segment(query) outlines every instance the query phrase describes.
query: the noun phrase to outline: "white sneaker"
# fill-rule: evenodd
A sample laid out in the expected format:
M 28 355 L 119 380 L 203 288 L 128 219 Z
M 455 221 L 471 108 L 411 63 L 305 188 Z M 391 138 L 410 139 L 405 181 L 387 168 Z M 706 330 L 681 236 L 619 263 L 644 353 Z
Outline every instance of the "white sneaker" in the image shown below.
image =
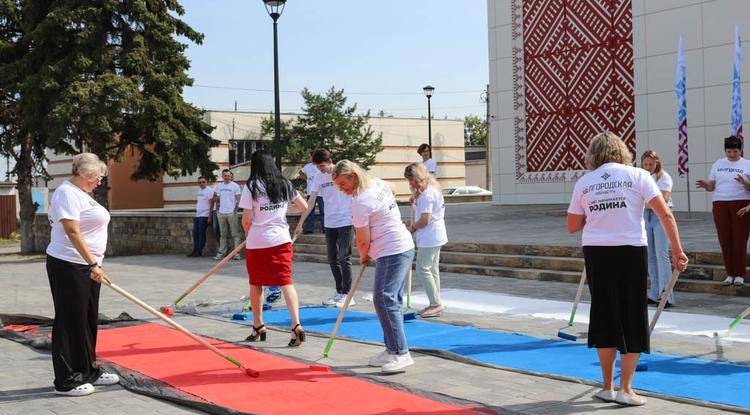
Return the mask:
M 335 303 L 336 307 L 341 308 L 343 308 L 345 302 L 347 297 L 348 296 L 344 294 L 340 294 L 338 301 Z M 356 304 L 354 297 L 352 297 L 349 304 L 350 307 Z
M 102 373 L 98 379 L 92 385 L 98 386 L 113 385 L 119 383 L 120 379 L 117 374 L 109 373 Z
M 383 350 L 383 351 L 376 355 L 372 357 L 368 360 L 368 365 L 374 367 L 381 367 L 390 361 L 389 357 L 390 355 L 387 350 Z
M 388 354 L 388 360 L 385 364 L 381 366 L 381 372 L 386 373 L 393 373 L 404 372 L 406 367 L 413 365 L 415 363 L 411 357 L 409 352 L 402 355 L 392 354 Z
M 86 396 L 91 394 L 95 392 L 94 386 L 90 383 L 86 383 L 67 391 L 60 391 L 55 389 L 54 393 L 58 395 L 68 396 L 75 397 Z
M 735 277 L 734 280 L 733 284 L 736 286 L 740 286 L 744 285 L 744 278 L 742 277 Z
M 611 390 L 601 390 L 592 396 L 605 402 L 615 402 L 616 398 L 617 395 L 615 391 Z
M 340 295 L 339 293 L 333 293 L 333 294 L 329 296 L 326 300 L 324 300 L 322 304 L 327 306 L 331 306 L 336 305 L 339 299 Z
M 735 278 L 731 276 L 727 276 L 725 280 L 722 283 L 723 285 L 728 286 L 733 284 L 734 279 Z
M 615 400 L 615 402 L 621 405 L 628 406 L 644 406 L 647 402 L 646 398 L 639 396 L 635 396 L 627 394 L 620 390 L 617 393 Z
M 225 257 L 221 254 L 218 254 L 218 253 L 212 258 L 215 260 L 220 260 L 224 258 Z
M 236 260 L 241 260 L 242 258 L 240 254 L 236 254 L 233 259 Z

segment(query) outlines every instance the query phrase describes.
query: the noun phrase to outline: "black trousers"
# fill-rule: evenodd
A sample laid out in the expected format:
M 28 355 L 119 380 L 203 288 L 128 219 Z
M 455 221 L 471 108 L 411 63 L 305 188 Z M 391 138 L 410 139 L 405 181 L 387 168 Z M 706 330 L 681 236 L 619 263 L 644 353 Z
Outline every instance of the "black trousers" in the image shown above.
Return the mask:
M 588 348 L 616 348 L 622 353 L 650 353 L 650 341 L 647 305 L 647 248 L 643 246 L 584 246 L 583 250 L 589 290 L 591 295 L 590 320 L 588 334 Z
M 351 260 L 352 245 L 354 233 L 353 232 L 353 226 L 346 226 L 338 228 L 324 228 L 327 246 L 327 258 L 335 280 L 337 294 L 348 294 L 352 283 Z
M 48 255 L 46 265 L 51 290 L 54 304 L 55 314 L 52 335 L 52 358 L 55 377 L 54 384 L 57 390 L 66 391 L 86 383 L 93 383 L 102 374 L 94 364 L 96 359 L 95 354 L 99 299 L 101 285 L 91 279 L 88 266 L 61 260 Z

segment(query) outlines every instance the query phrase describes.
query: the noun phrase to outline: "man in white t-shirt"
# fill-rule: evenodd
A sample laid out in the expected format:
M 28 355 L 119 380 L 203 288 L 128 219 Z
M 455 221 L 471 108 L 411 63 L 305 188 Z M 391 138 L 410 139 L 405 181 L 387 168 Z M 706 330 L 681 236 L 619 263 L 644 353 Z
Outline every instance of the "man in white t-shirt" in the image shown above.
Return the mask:
M 318 171 L 310 189 L 310 198 L 322 199 L 325 207 L 325 231 L 328 261 L 335 280 L 336 291 L 323 302 L 324 305 L 334 305 L 342 307 L 351 287 L 351 251 L 353 240 L 353 233 L 351 209 L 352 197 L 341 192 L 334 184 L 332 177 L 333 164 L 330 152 L 323 148 L 314 150 L 312 159 Z M 302 223 L 314 209 L 311 202 L 306 212 L 302 214 L 300 221 L 295 231 L 295 237 L 302 233 Z M 349 305 L 355 304 L 353 297 Z
M 206 229 L 211 223 L 211 219 L 213 215 L 213 197 L 214 193 L 213 189 L 207 186 L 207 179 L 203 176 L 199 176 L 198 181 L 199 187 L 196 192 L 196 215 L 193 222 L 193 228 L 192 232 L 193 242 L 193 249 L 191 253 L 186 256 L 191 257 L 198 257 L 202 255 L 202 251 L 205 246 L 206 240 Z
M 432 152 L 431 147 L 428 143 L 424 143 L 419 146 L 417 151 L 422 158 L 422 162 L 425 166 L 428 172 L 434 177 L 436 176 L 437 166 L 437 162 L 432 157 Z
M 228 241 L 231 236 L 235 247 L 239 245 L 244 238 L 239 221 L 236 215 L 238 205 L 241 195 L 241 190 L 238 184 L 232 181 L 232 173 L 227 169 L 223 169 L 222 174 L 223 182 L 216 184 L 214 188 L 213 202 L 217 204 L 216 208 L 220 231 L 220 242 L 218 251 L 214 259 L 219 260 L 223 258 L 229 251 Z M 234 260 L 241 260 L 240 254 L 236 254 Z
M 308 206 L 311 210 L 312 214 L 309 215 L 304 223 L 304 234 L 313 234 L 315 227 L 315 219 L 318 218 L 321 227 L 321 231 L 325 234 L 325 223 L 324 200 L 320 195 L 315 198 L 311 197 L 314 179 L 319 173 L 318 169 L 312 159 L 314 151 L 310 153 L 310 161 L 301 169 L 300 176 L 306 180 L 306 191 L 308 198 Z M 318 214 L 315 213 L 315 205 L 318 209 Z

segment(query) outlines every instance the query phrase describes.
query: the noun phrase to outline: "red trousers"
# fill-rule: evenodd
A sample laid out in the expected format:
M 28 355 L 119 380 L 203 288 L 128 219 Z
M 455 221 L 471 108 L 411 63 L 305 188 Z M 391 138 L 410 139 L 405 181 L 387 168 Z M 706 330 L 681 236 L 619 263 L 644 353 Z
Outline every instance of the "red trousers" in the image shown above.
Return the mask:
M 728 276 L 739 277 L 745 277 L 746 271 L 747 245 L 748 237 L 750 231 L 750 214 L 746 214 L 743 218 L 737 215 L 737 211 L 750 203 L 750 200 L 739 200 L 737 201 L 714 201 L 712 210 L 714 222 L 717 230 L 720 245 L 725 269 Z

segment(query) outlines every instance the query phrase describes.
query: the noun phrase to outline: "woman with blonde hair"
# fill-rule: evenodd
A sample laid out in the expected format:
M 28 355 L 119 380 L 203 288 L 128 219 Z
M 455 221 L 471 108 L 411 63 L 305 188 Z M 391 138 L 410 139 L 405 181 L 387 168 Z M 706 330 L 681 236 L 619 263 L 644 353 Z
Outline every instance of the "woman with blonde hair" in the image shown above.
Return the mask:
M 107 166 L 93 153 L 81 153 L 72 159 L 72 177 L 58 186 L 52 194 L 48 216 L 51 226 L 50 242 L 46 250 L 46 267 L 54 305 L 54 317 L 51 352 L 55 378 L 54 385 L 56 394 L 68 396 L 84 396 L 95 392 L 94 386 L 117 384 L 120 378 L 115 374 L 105 373 L 95 364 L 99 297 L 102 280 L 108 278 L 102 267 L 108 236 L 109 212 L 90 195 L 101 183 L 107 172 Z
M 423 282 L 430 304 L 418 313 L 424 318 L 437 317 L 445 310 L 440 300 L 440 288 L 439 265 L 441 247 L 448 242 L 444 218 L 445 204 L 438 182 L 427 170 L 423 163 L 411 163 L 405 169 L 404 176 L 408 181 L 412 192 L 413 222 L 408 229 L 415 235 L 417 251 L 416 274 Z
M 414 245 L 411 235 L 402 222 L 400 212 L 395 199 L 393 187 L 382 180 L 370 176 L 357 164 L 344 159 L 334 166 L 332 177 L 336 186 L 344 193 L 352 196 L 352 222 L 355 229 L 355 238 L 361 267 L 375 261 L 375 274 L 373 292 L 373 303 L 383 331 L 386 349 L 369 360 L 369 365 L 380 368 L 383 373 L 403 372 L 405 368 L 414 364 L 409 352 L 403 326 L 403 301 L 402 294 L 408 272 L 414 256 Z
M 680 270 L 684 270 L 688 260 L 681 247 L 676 221 L 655 182 L 645 170 L 631 166 L 632 156 L 623 141 L 610 131 L 593 137 L 586 155 L 586 165 L 590 171 L 576 182 L 568 211 L 567 226 L 569 232 L 582 231 L 582 245 L 591 300 L 588 347 L 597 349 L 603 377 L 603 388 L 594 395 L 597 399 L 632 406 L 644 405 L 647 401 L 633 391 L 632 382 L 640 353 L 650 353 L 646 289 L 648 272 L 647 263 L 647 240 L 643 215 L 644 204 L 652 209 L 664 227 L 672 249 L 672 264 Z M 619 392 L 615 392 L 613 381 L 616 355 L 619 349 L 621 362 L 621 376 Z
M 652 208 L 647 207 L 643 210 L 647 237 L 648 263 L 648 273 L 649 287 L 647 293 L 649 304 L 655 305 L 659 302 L 662 292 L 667 288 L 671 275 L 671 267 L 669 255 L 669 241 L 662 225 Z M 662 162 L 658 154 L 653 150 L 646 150 L 641 157 L 641 167 L 650 173 L 669 208 L 673 206 L 671 195 L 673 184 L 672 178 L 662 167 Z M 674 293 L 670 291 L 666 307 L 672 307 L 675 302 Z

